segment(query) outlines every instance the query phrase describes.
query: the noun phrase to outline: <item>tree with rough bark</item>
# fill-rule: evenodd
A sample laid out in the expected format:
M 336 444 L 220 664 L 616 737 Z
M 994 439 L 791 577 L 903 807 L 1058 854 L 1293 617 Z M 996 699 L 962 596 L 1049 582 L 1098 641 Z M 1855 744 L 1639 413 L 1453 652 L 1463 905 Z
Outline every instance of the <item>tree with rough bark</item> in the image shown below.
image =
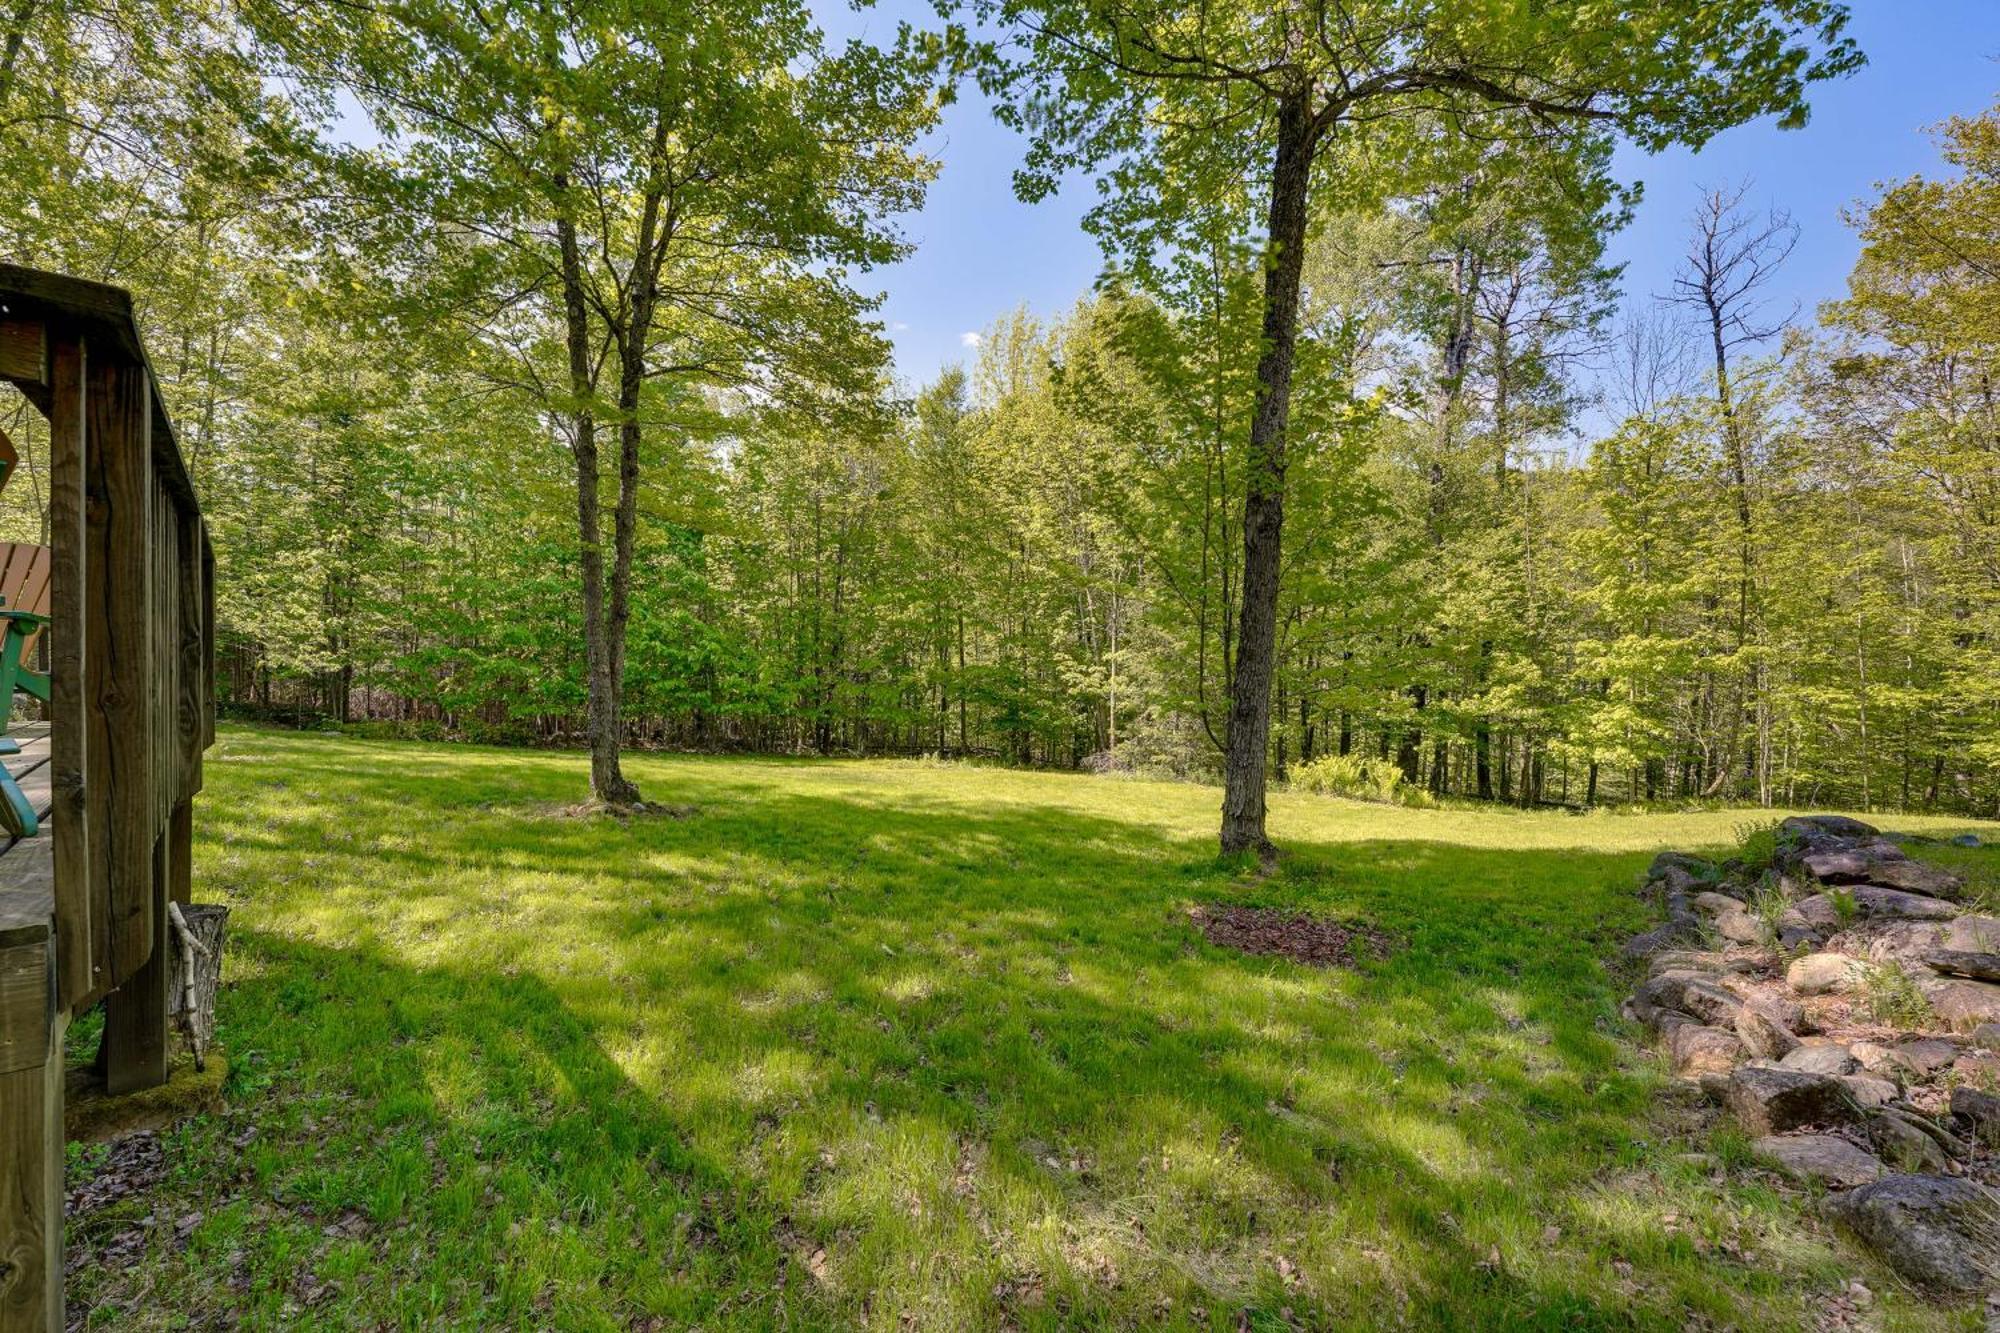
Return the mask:
M 998 37 L 975 49 L 984 82 L 1009 121 L 1034 137 L 1017 189 L 1026 198 L 1046 197 L 1067 172 L 1102 170 L 1107 190 L 1089 222 L 1143 277 L 1187 240 L 1183 220 L 1227 211 L 1243 231 L 1261 234 L 1262 333 L 1243 507 L 1243 571 L 1220 843 L 1224 854 L 1272 851 L 1265 827 L 1265 795 L 1284 520 L 1286 448 L 1305 254 L 1315 215 L 1426 170 L 1442 138 L 1559 143 L 1594 125 L 1611 124 L 1645 149 L 1704 141 L 1718 130 L 1767 113 L 1801 125 L 1809 83 L 1852 69 L 1861 56 L 1844 34 L 1847 10 L 1832 0 L 1682 0 L 1543 6 L 1336 0 L 1184 6 L 1120 0 L 974 0 L 972 14 Z
M 494 383 L 537 398 L 572 456 L 593 798 L 617 806 L 640 799 L 619 765 L 636 535 L 649 455 L 719 388 L 769 397 L 871 394 L 886 352 L 846 274 L 894 260 L 904 245 L 883 219 L 917 205 L 933 169 L 913 144 L 936 116 L 924 43 L 906 31 L 888 51 L 859 41 L 831 50 L 803 4 L 766 0 L 720 5 L 530 3 L 495 8 L 463 0 L 408 0 L 372 7 L 252 0 L 246 12 L 307 88 L 346 90 L 367 108 L 384 143 L 329 151 L 337 218 L 357 220 L 376 271 L 406 279 L 410 322 L 449 321 L 475 341 Z

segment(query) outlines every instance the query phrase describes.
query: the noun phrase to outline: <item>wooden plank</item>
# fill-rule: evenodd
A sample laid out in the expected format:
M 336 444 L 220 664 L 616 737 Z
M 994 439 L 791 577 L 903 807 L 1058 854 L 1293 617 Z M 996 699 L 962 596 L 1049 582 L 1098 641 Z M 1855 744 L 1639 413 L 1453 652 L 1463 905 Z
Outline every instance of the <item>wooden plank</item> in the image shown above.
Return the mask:
M 52 1006 L 50 943 L 47 933 L 49 903 L 44 899 L 43 939 L 0 947 L 0 1075 L 39 1065 L 44 1057 Z
M 205 531 L 199 518 L 180 523 L 176 584 L 179 640 L 177 651 L 176 741 L 178 764 L 176 788 L 183 803 L 194 796 L 203 786 L 202 753 L 206 745 L 207 717 L 204 697 L 208 635 L 204 601 L 204 565 Z
M 17 316 L 0 316 L 0 377 L 23 386 L 37 386 L 47 384 L 49 377 L 47 328 L 44 321 L 39 318 Z
M 91 826 L 86 794 L 86 587 L 85 346 L 78 337 L 58 332 L 53 350 L 49 520 L 51 537 L 49 659 L 50 664 L 51 774 L 50 840 L 53 844 L 54 878 L 62 887 L 56 898 L 58 1005 L 64 1013 L 73 1012 L 102 989 L 108 957 L 108 916 L 98 908 L 103 886 L 90 859 Z
M 168 883 L 167 840 L 164 835 L 156 839 L 152 852 L 152 888 L 157 897 L 157 908 L 149 917 L 153 933 L 145 964 L 105 996 L 103 1039 L 105 1086 L 108 1093 L 116 1096 L 162 1085 L 168 1077 L 169 1023 L 168 987 L 171 969 L 167 936 L 169 920 L 164 901 Z
M 90 806 L 93 863 L 101 854 L 110 931 L 104 1038 L 106 1089 L 116 1094 L 157 1086 L 166 1079 L 166 982 L 163 846 L 155 803 L 154 714 L 155 710 L 154 613 L 156 491 L 151 442 L 151 381 L 143 365 L 109 363 L 93 354 L 88 371 L 88 508 L 85 553 L 92 580 L 87 615 L 88 802 Z
M 0 949 L 48 941 L 52 932 L 53 900 L 53 864 L 46 837 L 18 841 L 0 857 Z
M 62 1017 L 55 1007 L 52 866 L 46 838 L 29 839 L 0 859 L 0 1332 L 60 1330 L 62 1274 Z
M 0 1075 L 0 1333 L 48 1333 L 65 1327 L 63 1303 L 63 1061 L 61 1057 L 65 1020 L 58 1014 L 47 1025 L 39 1064 Z
M 203 643 L 202 682 L 202 731 L 201 744 L 204 749 L 214 744 L 215 735 L 215 616 L 214 607 L 215 561 L 205 522 L 201 526 L 201 628 Z
M 181 769 L 177 740 L 176 712 L 178 704 L 179 633 L 178 628 L 179 605 L 176 570 L 178 556 L 180 516 L 167 489 L 156 475 L 152 484 L 152 540 L 148 606 L 146 627 L 150 642 L 151 673 L 148 718 L 151 741 L 152 828 L 163 832 L 178 798 Z
M 0 543 L 0 604 L 8 609 L 46 615 L 48 610 L 50 568 L 52 556 L 49 546 L 27 543 Z M 23 664 L 32 665 L 40 630 L 26 634 L 21 648 Z
M 49 547 L 30 543 L 0 543 L 0 600 L 7 609 L 42 614 L 47 612 L 51 552 Z
M 108 917 L 108 974 L 99 983 L 115 988 L 149 961 L 155 940 L 154 817 L 152 735 L 149 712 L 154 687 L 150 611 L 152 606 L 153 490 L 150 462 L 150 390 L 144 367 L 112 362 L 92 353 L 88 371 L 86 472 L 88 503 L 84 551 L 90 582 L 85 619 L 86 790 L 93 881 Z
M 167 834 L 167 885 L 169 898 L 184 907 L 191 904 L 191 874 L 193 830 L 193 804 L 191 799 L 179 803 L 173 811 Z
M 37 746 L 47 747 L 51 737 L 51 724 L 46 721 L 28 720 L 14 723 L 10 726 L 8 734 L 25 748 Z
M 143 356 L 129 292 L 113 286 L 0 262 L 0 313 L 23 319 L 51 313 L 64 317 L 60 322 L 101 325 L 115 337 L 103 350 L 121 352 L 121 359 L 137 362 Z
M 41 320 L 52 329 L 67 328 L 81 331 L 100 352 L 145 370 L 149 390 L 151 421 L 151 447 L 164 480 L 188 512 L 198 512 L 198 504 L 168 416 L 156 389 L 134 314 L 132 296 L 122 288 L 0 262 L 0 317 Z M 17 381 L 40 407 L 42 387 L 26 381 Z

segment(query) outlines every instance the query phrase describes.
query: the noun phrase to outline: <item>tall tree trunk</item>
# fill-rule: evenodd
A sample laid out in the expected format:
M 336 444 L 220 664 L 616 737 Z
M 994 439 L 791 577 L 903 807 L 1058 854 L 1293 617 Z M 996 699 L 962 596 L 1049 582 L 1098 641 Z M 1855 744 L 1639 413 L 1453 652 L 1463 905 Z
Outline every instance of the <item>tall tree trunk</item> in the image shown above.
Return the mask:
M 968 709 L 966 691 L 966 635 L 964 614 L 961 609 L 956 616 L 956 639 L 958 678 L 957 710 L 959 751 L 961 755 L 969 752 L 968 727 Z
M 1414 712 L 1411 724 L 1403 731 L 1397 754 L 1398 765 L 1406 781 L 1415 786 L 1422 781 L 1422 768 L 1423 712 L 1427 703 L 1427 687 L 1418 683 L 1407 688 L 1406 693 L 1411 700 Z
M 591 755 L 591 791 L 598 800 L 616 804 L 629 803 L 637 794 L 621 773 L 619 755 L 621 718 L 606 618 L 599 479 L 599 458 L 591 399 L 594 381 L 582 263 L 574 222 L 564 218 L 556 223 L 561 251 L 570 391 L 577 403 L 573 413 L 573 443 L 577 480 L 577 506 L 583 600 L 587 695 L 586 729 Z
M 1723 306 L 1711 299 L 1709 310 L 1718 403 L 1727 449 L 1738 534 L 1739 556 L 1736 643 L 1739 654 L 1748 646 L 1751 633 L 1751 602 L 1755 574 L 1754 521 L 1748 487 L 1749 462 L 1730 382 Z M 1759 733 L 1751 763 L 1761 805 L 1770 805 L 1768 766 L 1765 758 L 1768 748 L 1768 723 L 1765 710 L 1764 666 L 1760 663 L 1753 668 L 1748 686 L 1753 695 Z M 1751 712 L 1739 694 L 1730 744 L 1739 744 L 1746 712 Z M 1726 776 L 1730 759 L 1725 753 L 1719 767 Z
M 1306 92 L 1289 95 L 1280 105 L 1269 203 L 1262 346 L 1257 369 L 1259 396 L 1249 438 L 1244 515 L 1244 565 L 1227 749 L 1220 845 L 1225 856 L 1253 850 L 1266 857 L 1274 850 L 1266 834 L 1266 764 L 1280 579 L 1287 433 L 1315 135 Z

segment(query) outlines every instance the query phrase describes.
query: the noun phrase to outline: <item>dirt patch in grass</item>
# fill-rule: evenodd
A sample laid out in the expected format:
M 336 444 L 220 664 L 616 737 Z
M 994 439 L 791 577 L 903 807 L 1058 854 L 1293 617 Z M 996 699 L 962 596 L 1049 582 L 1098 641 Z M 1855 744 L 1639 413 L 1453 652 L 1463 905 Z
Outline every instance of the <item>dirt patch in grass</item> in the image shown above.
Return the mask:
M 1250 954 L 1282 956 L 1311 966 L 1352 967 L 1359 961 L 1382 957 L 1388 950 L 1391 940 L 1386 933 L 1369 926 L 1269 908 L 1209 904 L 1189 909 L 1188 916 L 1212 944 Z
M 587 820 L 605 818 L 623 821 L 639 818 L 663 818 L 671 820 L 691 819 L 700 813 L 699 807 L 688 804 L 671 804 L 641 801 L 633 804 L 605 803 L 594 798 L 578 804 L 546 803 L 533 807 L 530 812 L 534 817 L 576 820 Z

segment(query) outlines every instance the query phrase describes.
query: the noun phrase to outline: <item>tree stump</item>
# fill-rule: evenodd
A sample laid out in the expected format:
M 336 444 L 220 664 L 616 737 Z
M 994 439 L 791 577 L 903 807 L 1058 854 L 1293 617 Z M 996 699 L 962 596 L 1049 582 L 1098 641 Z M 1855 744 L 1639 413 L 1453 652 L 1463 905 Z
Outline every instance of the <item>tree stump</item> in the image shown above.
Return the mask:
M 197 1070 L 205 1068 L 205 1052 L 214 1037 L 216 996 L 219 988 L 227 907 L 215 904 L 174 904 L 169 905 L 172 939 L 169 1002 L 169 1018 L 188 1039 Z

